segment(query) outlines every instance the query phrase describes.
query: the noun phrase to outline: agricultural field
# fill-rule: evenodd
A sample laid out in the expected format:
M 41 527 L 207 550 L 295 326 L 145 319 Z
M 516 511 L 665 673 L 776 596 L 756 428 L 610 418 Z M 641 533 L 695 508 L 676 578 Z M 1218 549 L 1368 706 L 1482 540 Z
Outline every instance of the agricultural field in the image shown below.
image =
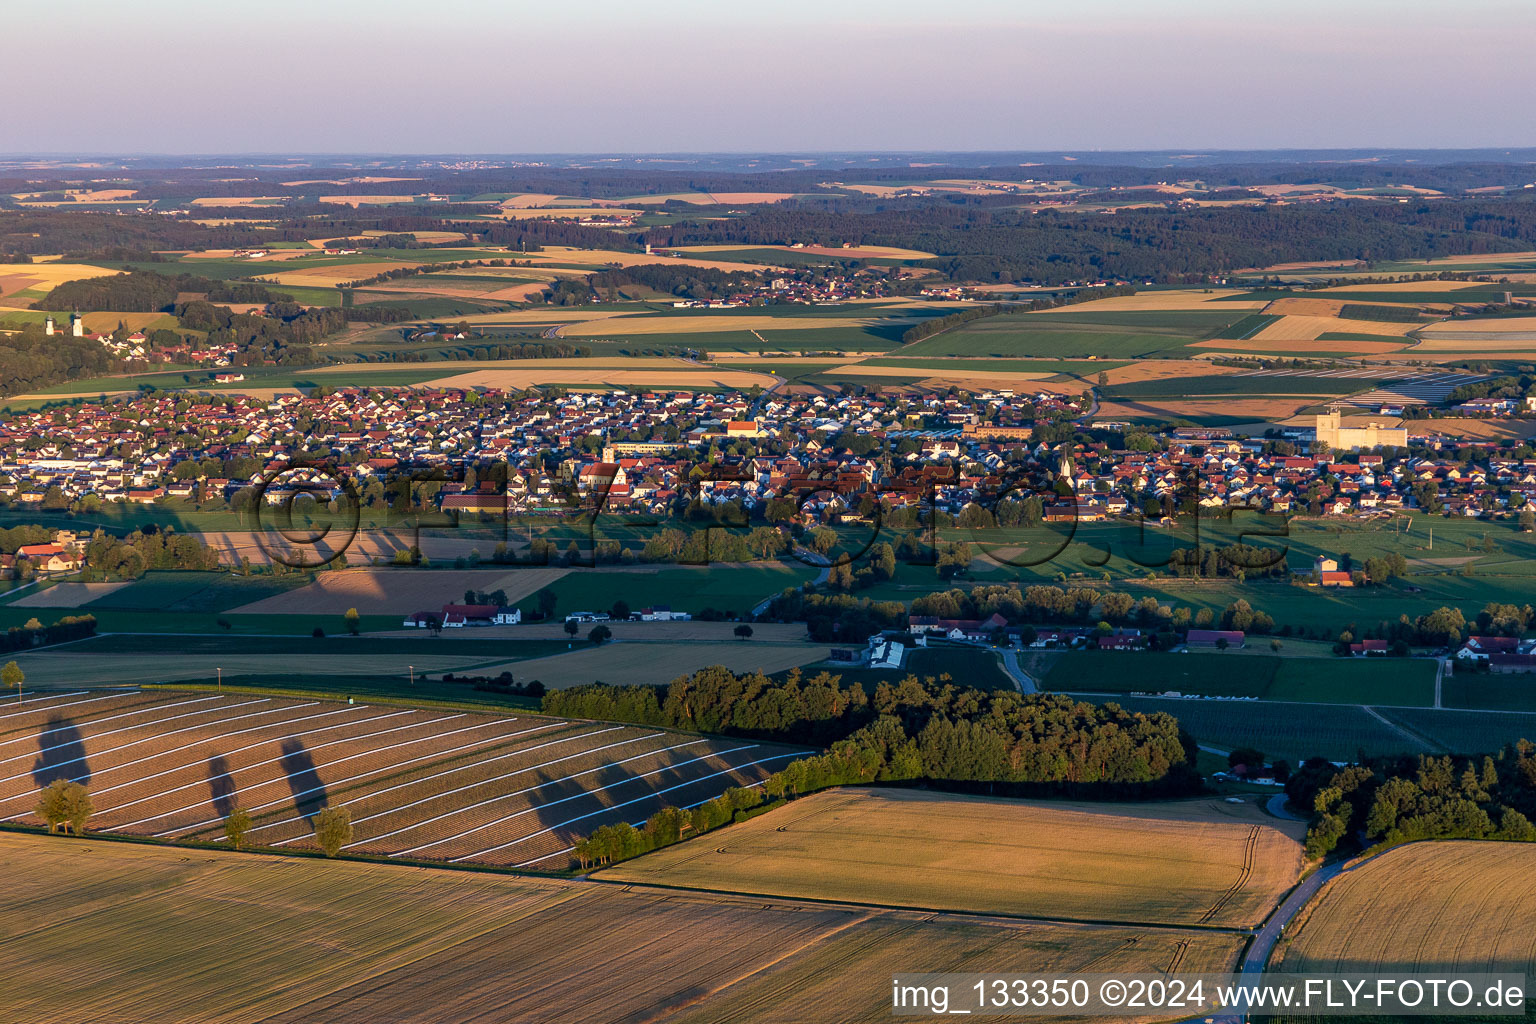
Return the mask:
M 628 685 L 663 685 L 708 665 L 723 665 L 736 673 L 757 672 L 772 674 L 810 664 L 826 656 L 827 646 L 802 642 L 786 643 L 733 639 L 710 643 L 691 642 L 667 643 L 659 641 L 621 642 L 594 646 L 584 639 L 588 627 L 583 626 L 572 651 L 506 665 L 488 665 L 482 670 L 493 675 L 506 668 L 522 679 L 539 681 L 552 690 L 600 682 Z
M 1057 691 L 1143 693 L 1173 692 L 1223 697 L 1255 697 L 1263 700 L 1339 704 L 1429 706 L 1433 700 L 1435 664 L 1431 659 L 1305 657 L 1281 657 L 1270 654 L 1264 638 L 1251 639 L 1257 650 L 1177 653 L 1102 651 L 1071 651 L 1061 654 L 1043 684 Z
M 1163 355 L 1187 355 L 1186 346 L 1211 337 L 1243 318 L 1243 311 L 1223 306 L 1207 310 L 1093 311 L 1087 303 L 1050 311 L 999 315 L 976 320 L 902 348 L 903 355 L 1029 357 L 1132 359 Z
M 282 850 L 315 850 L 311 821 L 324 806 L 349 810 L 355 832 L 347 850 L 384 857 L 563 869 L 573 840 L 606 822 L 643 820 L 662 805 L 693 806 L 734 785 L 754 785 L 799 754 L 793 747 L 720 740 L 650 729 L 545 718 L 380 706 L 230 693 L 79 689 L 34 696 L 0 716 L 0 820 L 30 822 L 37 789 L 58 777 L 86 784 L 95 806 L 91 830 L 164 839 L 221 841 L 224 816 L 237 804 L 253 818 L 250 843 Z
M 1296 880 L 1302 867 L 1298 824 L 1267 818 L 1254 804 L 1205 799 L 1159 804 L 1066 804 L 993 799 L 903 790 L 844 788 L 814 794 L 700 840 L 684 842 L 599 872 L 598 877 L 632 882 L 859 903 L 1107 922 L 1245 927 L 1257 924 Z
M 1394 848 L 1339 876 L 1325 887 L 1278 950 L 1279 969 L 1287 972 L 1458 971 L 1530 973 L 1536 969 L 1536 937 L 1529 925 L 1536 902 L 1536 848 L 1528 844 L 1467 841 L 1419 842 Z
M 420 610 L 436 611 L 445 603 L 462 603 L 466 590 L 489 592 L 500 589 L 506 593 L 509 603 L 514 604 L 562 578 L 568 570 L 544 567 L 489 567 L 473 570 L 398 568 L 332 570 L 319 575 L 306 585 L 259 598 L 230 609 L 237 614 L 339 615 L 354 607 L 362 614 L 407 615 Z
M 1246 747 L 1259 749 L 1272 759 L 1287 759 L 1293 766 L 1313 756 L 1342 761 L 1354 761 L 1362 752 L 1366 755 L 1434 752 L 1427 742 L 1389 722 L 1385 716 L 1399 712 L 1383 710 L 1378 718 L 1362 707 L 1349 705 L 1321 706 L 1304 704 L 1192 698 L 1110 696 L 1096 699 L 1141 712 L 1165 712 L 1173 715 L 1200 743 L 1225 750 Z
M 688 1024 L 756 1019 L 825 1020 L 830 1009 L 849 1024 L 889 1019 L 889 975 L 918 967 L 959 971 L 993 970 L 1001 957 L 1016 970 L 1219 971 L 1233 963 L 1242 937 L 1229 933 L 1038 924 L 688 894 L 524 877 L 437 871 L 353 862 L 300 861 L 18 835 L 0 835 L 0 865 L 8 880 L 0 911 L 0 950 L 12 966 L 0 990 L 13 1021 L 81 1024 L 108 1019 L 153 1019 L 171 1024 L 295 1024 L 317 1020 L 353 1024 L 388 1019 L 406 1024 L 472 1019 L 490 1006 L 505 1019 L 633 1022 L 664 1006 Z M 155 933 L 153 944 L 120 942 L 121 935 Z M 616 929 L 642 938 L 614 944 Z M 52 994 L 66 984 L 73 995 L 62 1002 Z

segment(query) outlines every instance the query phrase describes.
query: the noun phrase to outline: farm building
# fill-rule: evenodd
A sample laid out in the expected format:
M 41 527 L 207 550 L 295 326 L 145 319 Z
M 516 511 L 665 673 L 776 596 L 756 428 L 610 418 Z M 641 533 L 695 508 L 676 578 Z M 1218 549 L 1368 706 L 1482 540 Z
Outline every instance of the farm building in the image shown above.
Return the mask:
M 1186 646 L 1193 648 L 1216 648 L 1222 645 L 1219 641 L 1225 641 L 1225 645 L 1230 648 L 1242 648 L 1245 644 L 1245 635 L 1243 631 L 1233 630 L 1220 630 L 1190 629 L 1186 638 Z
M 1488 661 L 1493 655 L 1508 655 L 1523 653 L 1521 641 L 1514 637 L 1500 637 L 1470 636 L 1456 651 L 1454 656 L 1460 661 Z
M 403 625 L 412 628 L 430 628 L 435 624 L 441 628 L 461 628 L 465 626 L 482 626 L 518 624 L 521 620 L 521 610 L 489 604 L 451 604 L 444 604 L 439 612 L 423 611 L 415 612 L 404 620 Z

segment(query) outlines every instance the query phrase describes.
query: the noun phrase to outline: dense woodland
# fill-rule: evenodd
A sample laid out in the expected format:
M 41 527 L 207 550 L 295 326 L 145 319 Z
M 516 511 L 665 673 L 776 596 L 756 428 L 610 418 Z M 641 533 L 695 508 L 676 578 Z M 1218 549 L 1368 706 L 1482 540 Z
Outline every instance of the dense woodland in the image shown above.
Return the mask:
M 271 290 L 257 282 L 213 280 L 189 274 L 169 275 L 147 270 L 131 270 L 125 273 L 61 283 L 33 305 L 33 309 L 55 311 L 90 310 L 109 310 L 121 312 L 173 312 L 180 293 L 200 293 L 210 302 L 246 303 L 291 302 L 291 296 Z
M 986 208 L 966 202 L 934 201 L 869 209 L 870 203 L 821 202 L 756 208 L 743 217 L 694 221 L 649 229 L 643 238 L 654 245 L 810 243 L 903 246 L 940 254 L 931 264 L 955 281 L 1058 283 L 1106 278 L 1175 283 L 1202 281 L 1209 275 L 1296 260 L 1420 259 L 1464 253 L 1518 251 L 1536 244 L 1536 201 L 1466 201 L 1405 204 L 1321 204 L 1195 209 L 1136 209 L 1107 214 Z
M 910 676 L 895 685 L 880 683 L 872 694 L 827 672 L 806 679 L 797 670 L 778 680 L 756 673 L 738 675 L 718 665 L 677 679 L 665 688 L 594 685 L 546 693 L 543 710 L 549 715 L 612 720 L 782 742 L 833 746 L 831 756 L 848 761 L 848 767 L 820 766 L 833 781 L 928 780 L 964 789 L 1017 794 L 1062 794 L 1085 797 L 1117 797 L 1192 792 L 1201 785 L 1193 767 L 1193 744 L 1170 715 L 1131 713 L 1115 705 L 1085 704 L 1060 695 L 1024 695 L 1011 691 L 983 691 Z
M 0 333 L 0 394 L 9 395 L 25 393 L 68 381 L 106 375 L 120 371 L 123 364 L 95 340 L 57 333 L 51 337 L 47 336 L 42 325 L 28 323 L 15 333 Z
M 1523 740 L 1492 755 L 1461 757 L 1421 755 L 1364 759 L 1358 764 L 1341 768 L 1317 757 L 1307 762 L 1288 780 L 1286 791 L 1294 806 L 1313 810 L 1307 838 L 1307 854 L 1317 858 L 1342 845 L 1389 845 L 1421 839 L 1496 839 L 1536 842 L 1536 745 Z

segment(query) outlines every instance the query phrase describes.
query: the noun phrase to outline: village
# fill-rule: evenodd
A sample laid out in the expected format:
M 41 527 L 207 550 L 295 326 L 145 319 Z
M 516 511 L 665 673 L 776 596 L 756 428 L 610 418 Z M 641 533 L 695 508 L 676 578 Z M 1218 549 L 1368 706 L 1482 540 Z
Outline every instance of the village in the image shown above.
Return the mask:
M 13 507 L 86 510 L 107 502 L 151 504 L 183 502 L 234 509 L 255 496 L 276 505 L 301 489 L 320 501 L 341 500 L 349 486 L 370 506 L 395 476 L 441 470 L 427 498 L 443 511 L 475 516 L 566 511 L 574 500 L 616 512 L 671 515 L 690 502 L 737 505 L 749 518 L 763 518 L 774 498 L 795 497 L 795 520 L 833 525 L 870 516 L 872 509 L 933 508 L 959 518 L 971 505 L 989 509 L 1001 494 L 1017 499 L 1021 479 L 1035 480 L 1045 522 L 1090 522 L 1126 517 L 1161 519 L 1194 502 L 1202 509 L 1356 517 L 1414 512 L 1477 518 L 1517 516 L 1536 499 L 1536 460 L 1488 445 L 1355 453 L 1327 450 L 1302 455 L 1308 441 L 1241 437 L 1217 429 L 1176 429 L 1156 435 L 1093 430 L 1065 443 L 1036 440 L 1040 425 L 1063 424 L 1082 413 L 1082 400 L 1052 393 L 809 395 L 609 391 L 554 396 L 496 390 L 343 388 L 331 392 L 258 398 L 163 394 L 14 414 L 0 429 L 0 493 Z

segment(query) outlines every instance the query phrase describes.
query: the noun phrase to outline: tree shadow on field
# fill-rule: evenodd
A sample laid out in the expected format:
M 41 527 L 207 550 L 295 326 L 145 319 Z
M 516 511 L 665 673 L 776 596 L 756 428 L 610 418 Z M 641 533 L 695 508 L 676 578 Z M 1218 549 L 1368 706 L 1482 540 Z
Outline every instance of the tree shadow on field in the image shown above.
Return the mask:
M 217 814 L 221 817 L 228 817 L 236 806 L 235 793 L 236 787 L 226 759 L 221 755 L 216 755 L 210 758 L 207 766 L 209 786 L 213 805 Z
M 283 739 L 281 746 L 282 753 L 281 764 L 286 774 L 286 780 L 295 800 L 295 808 L 306 817 L 311 817 L 328 804 L 328 795 L 310 753 L 300 740 L 294 737 Z
M 88 786 L 91 778 L 83 737 L 73 719 L 57 716 L 49 719 L 45 728 L 38 738 L 40 752 L 32 770 L 33 781 L 41 789 L 58 779 L 72 780 Z

